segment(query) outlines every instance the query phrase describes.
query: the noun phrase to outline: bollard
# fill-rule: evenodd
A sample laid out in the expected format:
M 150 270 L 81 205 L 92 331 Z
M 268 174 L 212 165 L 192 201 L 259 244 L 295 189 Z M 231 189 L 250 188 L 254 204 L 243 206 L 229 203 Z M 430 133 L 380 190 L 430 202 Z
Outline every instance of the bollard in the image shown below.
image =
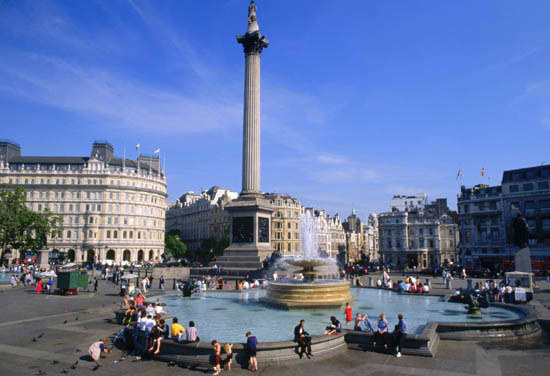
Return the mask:
M 373 281 L 372 277 L 369 277 L 369 281 L 368 285 L 369 287 L 373 287 Z
M 174 277 L 173 282 L 173 289 L 176 290 L 176 280 Z
M 467 278 L 467 290 L 473 290 L 473 280 L 469 278 L 468 280 Z
M 431 291 L 432 287 L 431 285 L 431 281 L 428 277 L 426 280 L 426 284 L 427 284 L 430 291 Z
M 450 278 L 448 278 L 446 282 L 446 288 L 450 290 L 452 290 L 452 282 Z

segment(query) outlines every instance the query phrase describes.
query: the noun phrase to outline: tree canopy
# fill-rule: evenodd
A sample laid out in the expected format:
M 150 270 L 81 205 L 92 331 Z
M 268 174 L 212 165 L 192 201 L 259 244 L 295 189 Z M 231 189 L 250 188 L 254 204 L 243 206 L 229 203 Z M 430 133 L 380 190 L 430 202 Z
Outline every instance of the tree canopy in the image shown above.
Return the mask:
M 165 238 L 165 250 L 169 252 L 176 258 L 180 258 L 184 256 L 187 252 L 187 246 L 180 238 L 179 233 L 169 232 Z
M 27 207 L 25 190 L 21 187 L 14 188 L 4 184 L 0 189 L 0 250 L 3 254 L 9 248 L 21 250 L 29 250 L 33 252 L 39 250 L 46 235 L 53 237 L 56 235 L 59 218 L 55 216 L 48 210 L 41 212 L 34 212 Z

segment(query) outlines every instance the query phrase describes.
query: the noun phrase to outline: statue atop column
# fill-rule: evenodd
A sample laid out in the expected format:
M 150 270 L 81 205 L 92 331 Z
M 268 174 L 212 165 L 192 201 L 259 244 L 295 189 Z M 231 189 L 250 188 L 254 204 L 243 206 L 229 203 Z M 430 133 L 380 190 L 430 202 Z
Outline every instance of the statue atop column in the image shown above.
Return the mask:
M 257 21 L 256 12 L 256 4 L 252 0 L 248 8 L 248 26 L 246 34 L 242 35 L 237 35 L 237 42 L 243 45 L 245 54 L 250 53 L 254 53 L 261 54 L 262 50 L 268 46 L 269 42 L 259 31 L 259 26 Z
M 257 22 L 256 11 L 256 6 L 254 2 L 255 1 L 251 1 L 249 6 L 248 9 L 248 26 L 247 33 L 253 33 L 257 31 L 259 31 L 259 26 Z

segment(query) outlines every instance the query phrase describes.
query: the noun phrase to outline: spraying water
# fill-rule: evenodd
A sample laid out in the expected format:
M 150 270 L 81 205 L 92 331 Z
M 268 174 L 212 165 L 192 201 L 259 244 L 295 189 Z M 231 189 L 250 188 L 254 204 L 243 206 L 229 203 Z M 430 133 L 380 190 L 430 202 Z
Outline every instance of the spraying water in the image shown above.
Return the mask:
M 319 257 L 318 247 L 317 230 L 317 219 L 314 214 L 312 210 L 306 210 L 301 216 L 300 227 L 302 238 L 302 243 L 303 257 L 306 259 L 313 259 Z

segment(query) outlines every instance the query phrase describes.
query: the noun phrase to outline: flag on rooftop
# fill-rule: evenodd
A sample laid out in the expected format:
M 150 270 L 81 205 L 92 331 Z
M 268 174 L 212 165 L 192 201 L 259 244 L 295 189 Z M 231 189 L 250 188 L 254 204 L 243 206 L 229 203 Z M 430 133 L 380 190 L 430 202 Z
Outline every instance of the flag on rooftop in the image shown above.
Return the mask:
M 140 144 L 138 144 L 140 143 L 136 144 L 136 150 L 139 150 L 140 148 Z
M 458 178 L 462 176 L 462 170 L 460 167 L 457 173 L 456 180 L 460 179 Z
M 156 154 L 160 153 L 160 148 L 156 148 L 158 149 L 154 150 L 154 154 Z
M 481 176 L 484 176 L 486 172 L 484 168 L 482 168 L 481 172 Z

